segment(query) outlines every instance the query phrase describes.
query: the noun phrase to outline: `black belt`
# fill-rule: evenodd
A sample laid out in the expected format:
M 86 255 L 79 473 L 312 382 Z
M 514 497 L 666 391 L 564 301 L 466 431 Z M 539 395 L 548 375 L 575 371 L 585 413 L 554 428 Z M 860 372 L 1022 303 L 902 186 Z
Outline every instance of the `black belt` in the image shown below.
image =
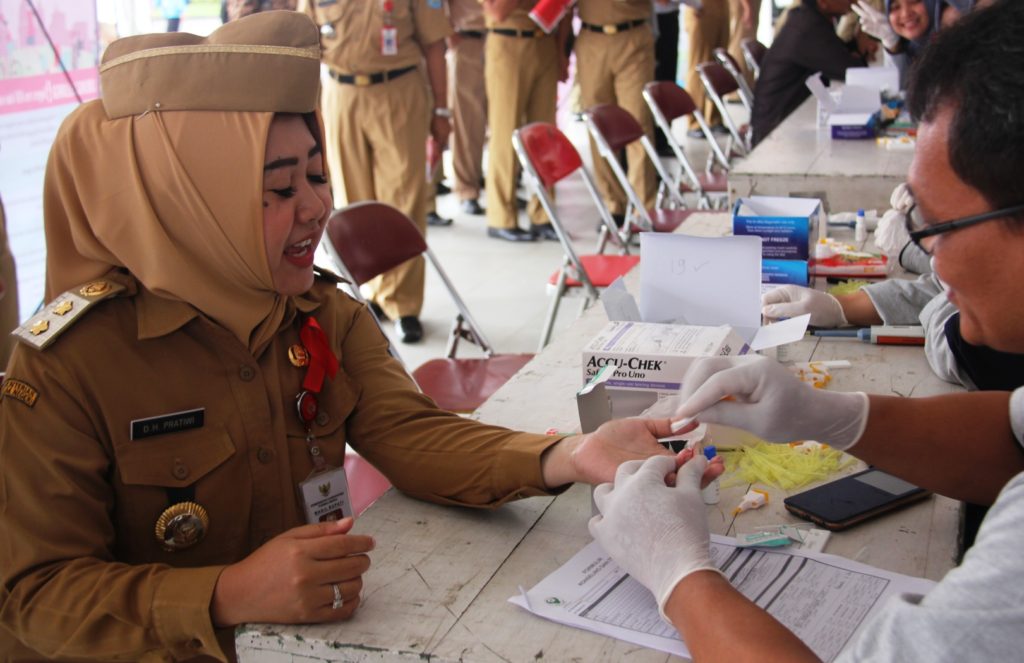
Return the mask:
M 488 32 L 504 36 L 524 38 L 544 37 L 546 34 L 538 30 L 523 30 L 500 28 L 491 28 Z
M 407 67 L 371 74 L 364 74 L 348 75 L 337 72 L 332 69 L 328 69 L 329 74 L 332 78 L 340 83 L 358 86 L 367 86 L 376 84 L 397 78 L 415 69 L 415 64 Z
M 461 30 L 457 32 L 459 36 L 471 38 L 476 39 L 483 39 L 486 35 L 486 31 L 470 30 Z
M 647 23 L 647 19 L 639 19 L 635 20 L 614 24 L 608 24 L 602 25 L 583 22 L 581 26 L 589 31 L 612 35 L 631 29 Z

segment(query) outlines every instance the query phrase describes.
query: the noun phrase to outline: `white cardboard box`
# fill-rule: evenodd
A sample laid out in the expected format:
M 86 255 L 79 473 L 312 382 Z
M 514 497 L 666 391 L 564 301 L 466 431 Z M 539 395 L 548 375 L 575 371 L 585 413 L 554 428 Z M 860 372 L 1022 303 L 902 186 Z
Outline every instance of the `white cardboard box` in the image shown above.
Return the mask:
M 619 369 L 605 383 L 609 389 L 647 392 L 659 397 L 676 393 L 680 387 L 681 379 L 693 359 L 703 357 L 740 355 L 748 351 L 747 343 L 729 326 L 716 327 L 676 325 L 627 321 L 610 322 L 582 350 L 584 384 L 590 381 L 604 366 L 611 364 Z

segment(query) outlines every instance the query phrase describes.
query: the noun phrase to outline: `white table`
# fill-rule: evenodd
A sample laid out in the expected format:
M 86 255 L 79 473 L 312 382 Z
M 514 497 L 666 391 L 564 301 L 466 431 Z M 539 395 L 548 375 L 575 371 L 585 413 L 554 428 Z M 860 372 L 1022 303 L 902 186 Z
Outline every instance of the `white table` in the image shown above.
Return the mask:
M 556 498 L 534 498 L 512 503 L 490 513 L 421 503 L 391 490 L 360 517 L 357 531 L 375 536 L 378 546 L 372 555 L 373 566 L 364 577 L 363 603 L 351 622 L 317 626 L 248 625 L 239 629 L 236 642 L 240 661 L 274 663 L 337 661 L 396 662 L 426 660 L 445 662 L 628 661 L 642 663 L 674 659 L 666 654 L 541 620 L 506 602 L 521 586 L 531 587 L 570 558 L 590 540 L 586 525 L 590 515 L 589 487 L 578 485 Z M 579 429 L 574 396 L 581 383 L 581 346 L 607 322 L 600 306 L 584 314 L 473 415 L 483 421 L 536 432 L 553 426 L 566 432 Z M 955 563 L 958 502 L 933 496 L 923 502 L 833 536 L 825 550 L 894 571 L 938 579 Z M 832 388 L 909 396 L 957 391 L 932 375 L 919 348 L 868 345 L 857 341 L 809 339 L 785 348 L 783 360 L 851 358 L 856 368 L 835 372 Z M 729 514 L 747 487 L 722 489 L 720 504 L 707 508 L 713 532 L 735 534 L 735 519 Z M 771 507 L 739 516 L 743 525 L 798 521 L 781 510 L 782 491 L 773 490 Z M 692 217 L 685 229 L 695 234 L 721 235 L 728 224 L 723 214 L 702 214 Z M 630 279 L 634 288 L 640 275 L 636 269 Z
M 888 210 L 891 192 L 900 183 L 905 181 L 913 155 L 913 149 L 888 149 L 872 140 L 831 140 L 828 126 L 816 126 L 817 104 L 812 95 L 755 147 L 748 157 L 737 162 L 728 177 L 730 200 L 755 195 L 790 196 L 824 193 L 830 212 L 854 211 L 858 208 Z

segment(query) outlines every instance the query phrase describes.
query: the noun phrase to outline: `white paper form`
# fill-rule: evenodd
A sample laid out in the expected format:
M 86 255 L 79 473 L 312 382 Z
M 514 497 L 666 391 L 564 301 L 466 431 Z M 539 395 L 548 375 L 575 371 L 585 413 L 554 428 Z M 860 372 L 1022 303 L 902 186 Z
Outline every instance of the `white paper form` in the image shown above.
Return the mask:
M 872 613 L 878 610 L 890 596 L 900 593 L 926 594 L 935 582 L 881 570 L 836 556 L 800 550 L 738 548 L 732 538 L 712 535 L 711 558 L 738 590 L 794 632 L 824 661 L 834 660 Z M 654 597 L 613 562 L 595 541 L 591 543 L 555 572 L 548 576 L 523 596 L 515 596 L 508 600 L 546 619 L 609 636 L 687 658 L 690 653 L 674 629 L 661 619 Z
M 711 326 L 730 325 L 746 340 L 750 340 L 760 325 L 761 253 L 761 238 L 756 236 L 701 237 L 664 233 L 641 233 L 641 279 L 640 310 L 643 321 Z

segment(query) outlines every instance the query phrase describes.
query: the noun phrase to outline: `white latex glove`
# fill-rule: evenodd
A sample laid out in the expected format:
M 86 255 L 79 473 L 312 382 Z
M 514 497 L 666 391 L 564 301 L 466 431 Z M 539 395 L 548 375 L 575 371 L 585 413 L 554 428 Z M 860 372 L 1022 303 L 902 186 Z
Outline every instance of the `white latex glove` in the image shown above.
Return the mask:
M 879 221 L 874 233 L 875 244 L 891 261 L 898 260 L 901 252 L 910 239 L 906 229 L 905 215 L 914 206 L 914 198 L 905 183 L 901 183 L 892 192 L 890 202 L 892 208 L 885 212 Z
M 861 392 L 835 392 L 815 388 L 799 380 L 786 368 L 774 360 L 758 356 L 708 358 L 696 360 L 684 375 L 678 397 L 680 404 L 672 418 L 696 418 L 705 423 L 715 423 L 746 430 L 770 442 L 790 442 L 810 439 L 826 443 L 838 449 L 848 449 L 860 439 L 866 425 L 869 406 L 867 395 Z
M 893 29 L 886 14 L 863 2 L 857 2 L 850 7 L 859 16 L 861 29 L 867 34 L 880 40 L 885 48 L 890 52 L 894 50 L 899 43 L 900 37 Z
M 785 285 L 766 292 L 762 297 L 762 315 L 766 318 L 772 320 L 783 318 L 790 318 L 810 313 L 811 317 L 809 324 L 816 327 L 835 328 L 849 325 L 839 301 L 827 293 L 795 285 Z
M 666 485 L 666 475 L 675 470 L 675 458 L 667 456 L 653 456 L 644 461 L 630 461 L 618 466 L 614 484 L 602 484 L 594 490 L 594 501 L 600 512 L 589 521 L 589 530 L 605 551 L 625 570 L 654 594 L 662 616 L 667 621 L 664 606 L 676 585 L 686 576 L 700 570 L 719 571 L 710 558 L 710 537 L 700 485 L 708 461 L 702 456 L 695 457 L 679 469 L 674 488 Z

